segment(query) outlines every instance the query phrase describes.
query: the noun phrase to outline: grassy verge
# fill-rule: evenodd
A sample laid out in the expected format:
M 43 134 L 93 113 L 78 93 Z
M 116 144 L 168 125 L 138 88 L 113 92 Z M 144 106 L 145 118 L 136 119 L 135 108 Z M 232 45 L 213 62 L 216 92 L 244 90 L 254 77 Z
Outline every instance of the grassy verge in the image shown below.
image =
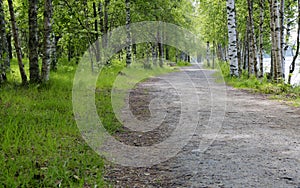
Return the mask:
M 109 187 L 108 183 L 103 180 L 104 160 L 100 157 L 86 144 L 77 128 L 72 109 L 72 84 L 74 75 L 77 67 L 73 65 L 67 66 L 60 66 L 57 72 L 51 72 L 51 80 L 49 84 L 45 86 L 39 86 L 33 85 L 26 88 L 19 86 L 20 81 L 18 69 L 15 62 L 12 62 L 12 71 L 9 75 L 10 82 L 0 87 L 0 164 L 1 168 L 0 173 L 0 187 L 82 187 L 86 186 L 95 187 Z M 115 79 L 122 72 L 129 82 L 135 82 L 139 74 L 145 74 L 146 71 L 138 71 L 142 65 L 132 67 L 128 69 L 124 69 L 124 64 L 115 61 L 112 66 L 106 67 L 102 72 L 96 88 L 100 91 L 96 96 L 97 106 L 100 117 L 107 129 L 112 133 L 116 131 L 121 127 L 120 123 L 116 120 L 111 104 L 110 92 Z M 154 68 L 146 72 L 150 76 L 152 76 L 173 71 L 171 68 Z M 125 84 L 123 89 L 128 89 Z
M 184 61 L 178 61 L 177 64 L 177 66 L 181 67 L 190 66 L 191 66 L 191 63 Z
M 286 102 L 286 103 L 296 107 L 300 107 L 300 88 L 299 86 L 295 87 L 292 86 L 284 83 L 273 83 L 269 81 L 266 77 L 259 79 L 252 75 L 249 79 L 247 74 L 243 73 L 241 77 L 237 78 L 235 77 L 231 77 L 229 72 L 230 68 L 228 63 L 219 63 L 222 74 L 227 84 L 236 88 L 244 89 L 248 90 L 252 92 L 256 92 L 266 94 L 270 94 L 270 98 Z

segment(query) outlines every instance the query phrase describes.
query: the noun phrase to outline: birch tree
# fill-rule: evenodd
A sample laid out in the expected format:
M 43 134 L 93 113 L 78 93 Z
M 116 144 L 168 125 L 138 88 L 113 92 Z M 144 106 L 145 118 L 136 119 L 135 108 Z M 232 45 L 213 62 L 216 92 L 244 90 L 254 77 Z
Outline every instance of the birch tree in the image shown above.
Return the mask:
M 9 52 L 7 40 L 6 33 L 6 26 L 4 12 L 3 7 L 3 3 L 4 2 L 0 1 L 0 83 L 6 81 L 7 81 L 6 73 L 8 70 L 10 66 Z
M 285 31 L 284 26 L 284 22 L 285 18 L 284 14 L 285 6 L 285 0 L 280 0 L 279 18 L 280 30 L 280 40 L 281 56 L 281 60 L 282 74 L 284 79 L 285 75 L 284 77 L 285 71 L 285 52 L 284 50 L 285 46 L 284 29 Z
M 210 45 L 209 41 L 207 41 L 206 52 L 206 56 L 207 66 L 210 67 Z
M 281 33 L 280 20 L 280 16 L 279 5 L 278 0 L 271 0 L 271 18 L 273 25 L 271 25 L 271 26 L 273 30 L 272 45 L 274 56 L 272 56 L 276 59 L 272 60 L 273 62 L 273 77 L 275 81 L 281 80 L 283 75 L 282 70 L 282 58 L 281 39 Z
M 164 33 L 158 30 L 157 33 L 157 39 L 158 43 L 157 44 L 158 48 L 159 62 L 159 66 L 162 67 L 163 67 L 163 55 L 164 57 L 163 46 L 162 42 L 163 36 L 162 36 L 163 34 Z
M 96 62 L 99 62 L 100 60 L 100 51 L 99 42 L 98 38 L 99 38 L 98 26 L 97 11 L 96 3 L 94 2 L 93 1 L 93 6 L 94 20 L 95 18 L 94 25 L 95 32 L 96 44 L 95 42 L 96 48 L 96 53 L 95 51 L 96 58 Z
M 10 18 L 11 22 L 13 35 L 15 48 L 17 56 L 19 68 L 21 76 L 22 82 L 23 85 L 27 84 L 27 76 L 24 69 L 24 65 L 22 59 L 22 54 L 20 42 L 18 34 L 18 29 L 16 23 L 14 11 L 12 0 L 8 0 L 9 9 L 11 20 Z
M 51 21 L 52 19 L 52 0 L 44 0 L 44 42 L 43 51 L 42 70 L 41 79 L 44 83 L 48 81 L 49 79 L 50 73 L 51 55 L 51 49 L 52 45 L 51 41 L 52 25 Z
M 103 20 L 103 34 L 105 34 L 103 38 L 103 46 L 106 47 L 107 47 L 107 35 L 106 35 L 108 32 L 109 27 L 108 23 L 109 23 L 108 17 L 109 19 L 108 12 L 109 8 L 110 0 L 105 0 L 104 3 L 104 13 L 103 17 L 104 15 Z
M 264 11 L 265 5 L 264 7 L 265 2 L 264 0 L 260 0 L 259 3 L 260 10 L 260 14 L 259 31 L 259 57 L 260 67 L 259 65 L 260 69 L 260 77 L 263 77 L 264 73 L 264 72 L 263 65 L 264 67 L 263 60 L 263 41 L 264 29 L 263 24 L 264 26 Z
M 289 73 L 288 82 L 289 84 L 291 83 L 291 79 L 293 72 L 294 74 L 295 69 L 296 61 L 298 57 L 300 45 L 300 0 L 296 1 L 298 2 L 298 9 L 297 26 L 297 37 L 296 52 L 294 56 L 291 64 L 289 68 Z
M 29 61 L 30 81 L 32 83 L 38 83 L 40 80 L 40 74 L 38 60 L 38 48 L 39 44 L 38 37 L 38 21 L 37 17 L 38 11 L 37 13 L 38 0 L 29 0 L 28 15 L 29 35 Z
M 249 22 L 248 20 L 249 28 L 249 36 L 250 44 L 251 44 L 249 47 L 250 51 L 249 56 L 249 63 L 251 72 L 248 73 L 251 74 L 252 74 L 254 70 L 255 77 L 256 76 L 257 78 L 257 61 L 256 50 L 257 52 L 256 45 L 256 40 L 254 28 L 253 13 L 253 1 L 251 0 L 247 0 L 248 6 L 248 16 Z
M 232 76 L 239 76 L 238 71 L 238 61 L 237 42 L 236 23 L 235 1 L 236 0 L 227 0 L 227 17 L 228 35 L 228 41 L 229 39 L 228 46 L 228 54 L 230 65 L 230 72 Z
M 130 26 L 131 22 L 130 7 L 130 0 L 125 0 L 126 8 L 126 31 L 127 35 L 126 42 L 127 45 L 126 50 L 126 65 L 129 66 L 130 66 L 132 59 L 132 44 L 131 33 Z

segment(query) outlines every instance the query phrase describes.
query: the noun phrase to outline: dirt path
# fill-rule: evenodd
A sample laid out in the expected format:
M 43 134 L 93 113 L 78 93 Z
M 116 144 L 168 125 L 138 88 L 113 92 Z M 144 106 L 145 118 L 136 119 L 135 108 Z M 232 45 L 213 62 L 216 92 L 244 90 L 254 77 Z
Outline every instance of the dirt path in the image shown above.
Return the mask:
M 127 130 L 123 133 L 117 133 L 116 138 L 129 145 L 138 146 L 149 146 L 161 142 L 171 135 L 180 120 L 180 115 L 183 111 L 179 102 L 182 98 L 171 84 L 166 81 L 170 78 L 178 82 L 183 82 L 182 75 L 187 74 L 191 78 L 190 82 L 196 87 L 196 96 L 191 95 L 191 99 L 199 101 L 199 110 L 192 116 L 199 116 L 197 129 L 193 133 L 192 138 L 178 154 L 166 161 L 153 166 L 136 168 L 117 165 L 107 165 L 105 177 L 117 187 L 250 187 L 300 187 L 300 109 L 287 106 L 276 101 L 268 100 L 265 95 L 251 94 L 227 87 L 225 95 L 222 84 L 216 83 L 212 75 L 212 71 L 199 69 L 196 65 L 192 67 L 183 68 L 183 71 L 152 79 L 140 84 L 130 93 L 129 102 L 132 113 L 141 121 L 151 118 L 151 113 L 148 108 L 150 104 L 153 109 L 159 111 L 159 107 L 153 108 L 160 103 L 150 103 L 153 99 L 164 101 L 166 116 L 160 126 L 149 132 L 144 133 Z M 188 89 L 186 94 L 191 94 Z

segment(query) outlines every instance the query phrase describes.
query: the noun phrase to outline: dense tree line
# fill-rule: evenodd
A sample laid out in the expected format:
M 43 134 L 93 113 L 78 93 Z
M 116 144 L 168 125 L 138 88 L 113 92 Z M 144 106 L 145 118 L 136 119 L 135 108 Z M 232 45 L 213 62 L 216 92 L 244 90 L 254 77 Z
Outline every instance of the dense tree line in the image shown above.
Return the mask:
M 224 1 L 218 0 L 197 0 L 193 1 L 183 0 L 145 0 L 78 0 L 33 0 L 0 1 L 0 82 L 7 81 L 6 73 L 10 71 L 10 59 L 13 57 L 17 58 L 23 84 L 29 82 L 34 83 L 47 82 L 50 77 L 50 70 L 56 71 L 59 59 L 65 59 L 69 62 L 78 63 L 79 59 L 90 45 L 100 38 L 95 47 L 96 51 L 96 62 L 100 61 L 99 45 L 107 46 L 106 33 L 120 26 L 126 25 L 127 37 L 126 42 L 128 47 L 120 52 L 119 59 L 124 59 L 128 67 L 134 59 L 142 58 L 153 59 L 152 64 L 163 66 L 163 58 L 174 61 L 179 59 L 190 60 L 190 56 L 172 47 L 165 45 L 160 42 L 163 37 L 168 37 L 162 32 L 157 32 L 157 42 L 135 45 L 131 38 L 130 23 L 142 21 L 162 21 L 175 24 L 191 30 L 200 35 L 207 45 L 206 61 L 213 68 L 217 59 L 230 61 L 232 75 L 239 76 L 244 72 L 261 78 L 265 73 L 263 67 L 264 53 L 271 54 L 271 68 L 269 77 L 276 81 L 284 80 L 285 54 L 288 48 L 293 48 L 295 52 L 293 62 L 291 63 L 289 73 L 293 73 L 295 69 L 295 64 L 299 50 L 299 39 L 294 45 L 290 40 L 291 30 L 300 24 L 299 12 L 300 7 L 299 2 L 288 0 L 249 0 L 245 1 L 231 0 Z M 24 65 L 23 58 L 29 58 L 29 65 Z M 148 61 L 144 68 L 151 66 Z M 27 78 L 26 72 L 29 68 L 29 77 Z
M 216 52 L 218 58 L 222 60 L 229 60 L 231 69 L 231 74 L 236 76 L 241 75 L 243 71 L 249 74 L 258 77 L 264 76 L 263 61 L 265 53 L 271 54 L 271 68 L 269 77 L 276 82 L 284 79 L 285 56 L 287 49 L 292 48 L 296 51 L 294 59 L 290 66 L 290 75 L 295 71 L 295 63 L 299 50 L 299 39 L 296 44 L 290 42 L 291 30 L 299 26 L 299 1 L 287 0 L 248 0 L 246 1 L 232 0 L 223 1 L 219 0 L 200 0 L 198 3 L 198 8 L 200 31 L 204 40 L 214 44 L 207 46 Z
M 160 0 L 134 0 L 56 0 L 9 0 L 0 2 L 0 23 L 1 27 L 0 34 L 1 39 L 0 54 L 0 72 L 1 70 L 0 82 L 4 82 L 7 80 L 6 73 L 10 71 L 10 60 L 13 56 L 17 58 L 23 84 L 47 82 L 50 77 L 50 70 L 56 71 L 59 59 L 67 59 L 69 62 L 78 63 L 79 59 L 91 44 L 93 44 L 100 37 L 101 41 L 96 43 L 97 61 L 100 60 L 99 46 L 101 42 L 104 48 L 107 44 L 107 39 L 105 34 L 116 27 L 126 25 L 128 47 L 120 52 L 119 57 L 125 57 L 126 64 L 129 65 L 134 58 L 150 57 L 160 60 L 158 64 L 155 60 L 153 64 L 163 66 L 163 58 L 170 59 L 177 61 L 180 56 L 180 52 L 169 46 L 161 44 L 159 38 L 166 37 L 162 31 L 157 33 L 157 42 L 144 44 L 135 45 L 131 38 L 130 23 L 142 21 L 162 21 L 171 23 L 188 28 L 192 28 L 193 24 L 193 19 L 184 13 L 193 12 L 194 8 L 191 2 L 187 0 L 166 1 Z M 29 59 L 29 65 L 24 64 L 24 58 Z M 29 77 L 25 74 L 29 68 Z

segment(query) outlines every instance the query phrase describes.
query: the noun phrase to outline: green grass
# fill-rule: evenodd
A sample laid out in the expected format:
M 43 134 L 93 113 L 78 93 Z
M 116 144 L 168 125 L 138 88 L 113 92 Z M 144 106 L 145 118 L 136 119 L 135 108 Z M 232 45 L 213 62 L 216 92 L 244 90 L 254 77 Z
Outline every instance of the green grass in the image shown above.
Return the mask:
M 227 84 L 236 88 L 238 88 L 248 90 L 252 92 L 256 92 L 265 94 L 269 94 L 271 99 L 275 99 L 278 100 L 283 101 L 293 106 L 298 107 L 300 106 L 300 87 L 298 86 L 295 87 L 288 84 L 282 83 L 278 83 L 272 82 L 265 77 L 259 79 L 254 76 L 250 76 L 250 79 L 248 76 L 247 72 L 243 72 L 243 73 L 239 78 L 235 77 L 231 77 L 229 72 L 230 68 L 228 63 L 219 63 L 222 74 Z M 216 76 L 220 76 L 220 73 L 217 73 Z
M 62 187 L 81 187 L 88 186 L 109 187 L 108 183 L 104 181 L 103 175 L 105 160 L 97 155 L 84 141 L 76 125 L 72 109 L 72 84 L 76 69 L 75 65 L 69 66 L 60 65 L 57 72 L 52 72 L 50 84 L 44 85 L 30 85 L 27 87 L 20 86 L 20 78 L 18 69 L 15 60 L 12 63 L 12 72 L 8 75 L 10 82 L 0 87 L 0 169 L 0 187 L 56 187 L 60 185 Z M 129 83 L 134 83 L 145 74 L 152 76 L 174 71 L 170 68 L 155 68 L 148 70 L 143 70 L 141 65 L 134 65 L 130 68 L 124 70 L 124 64 L 116 61 L 113 65 L 105 68 L 100 76 L 97 85 L 99 92 L 96 96 L 97 109 L 101 119 L 110 133 L 120 130 L 121 125 L 117 120 L 114 115 L 110 99 L 110 92 L 116 76 L 120 75 L 120 71 L 125 74 L 121 77 L 126 77 L 125 81 Z M 28 62 L 25 61 L 25 69 L 28 70 Z M 122 89 L 128 89 L 128 85 L 124 85 Z M 122 104 L 122 98 L 120 98 L 120 104 Z
M 182 67 L 187 66 L 191 66 L 191 63 L 184 61 L 179 61 L 178 63 L 177 61 L 177 66 Z

